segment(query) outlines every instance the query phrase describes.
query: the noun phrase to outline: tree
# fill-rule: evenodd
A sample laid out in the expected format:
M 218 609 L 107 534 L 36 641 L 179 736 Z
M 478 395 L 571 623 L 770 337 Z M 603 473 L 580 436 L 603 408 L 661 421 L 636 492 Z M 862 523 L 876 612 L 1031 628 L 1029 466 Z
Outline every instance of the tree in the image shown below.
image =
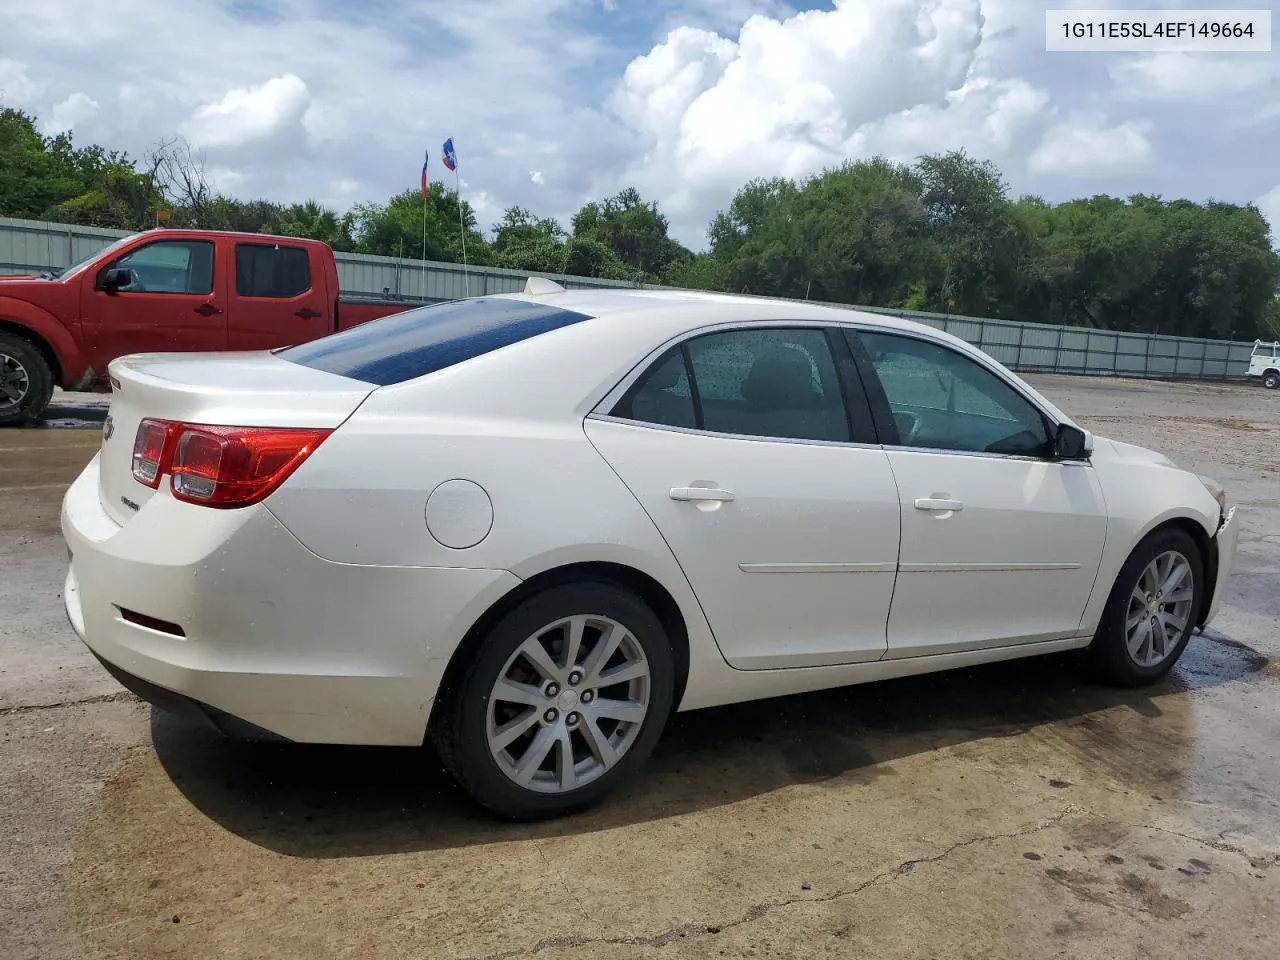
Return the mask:
M 351 223 L 356 251 L 370 254 L 453 262 L 462 262 L 463 237 L 460 229 L 459 208 L 466 228 L 465 244 L 468 261 L 480 265 L 491 263 L 491 250 L 477 229 L 474 211 L 465 201 L 460 201 L 456 192 L 434 188 L 424 201 L 417 190 L 407 190 L 395 196 L 385 204 L 358 204 L 351 212 Z M 426 211 L 426 243 L 423 238 L 424 204 Z
M 543 273 L 565 273 L 567 235 L 562 226 L 554 218 L 538 218 L 528 210 L 520 207 L 510 207 L 505 211 L 502 219 L 494 229 L 494 238 L 492 244 L 496 265 L 504 267 Z
M 185 138 L 179 136 L 159 141 L 149 150 L 145 160 L 146 176 L 150 183 L 160 194 L 173 215 L 174 225 L 213 228 L 214 210 L 218 199 L 207 177 L 205 153 L 195 149 Z
M 37 131 L 35 118 L 11 107 L 0 109 L 0 215 L 51 220 L 97 226 L 131 229 L 144 225 L 158 206 L 158 198 L 145 178 L 138 174 L 127 154 L 107 151 L 96 145 L 76 149 L 69 133 L 46 138 Z
M 645 202 L 635 188 L 628 187 L 617 194 L 600 202 L 590 201 L 572 219 L 572 235 L 575 240 L 591 240 L 606 248 L 617 265 L 607 265 L 606 274 L 618 274 L 622 278 L 654 281 L 671 260 L 690 255 L 688 250 L 669 237 L 667 218 L 659 212 L 656 202 Z

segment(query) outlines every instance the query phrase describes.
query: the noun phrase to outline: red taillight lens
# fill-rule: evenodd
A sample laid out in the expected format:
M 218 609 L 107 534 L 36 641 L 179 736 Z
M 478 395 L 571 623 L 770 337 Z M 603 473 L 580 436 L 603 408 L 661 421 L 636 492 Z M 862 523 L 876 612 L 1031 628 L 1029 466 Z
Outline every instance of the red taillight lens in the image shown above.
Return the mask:
M 136 434 L 132 458 L 132 473 L 136 480 L 154 489 L 158 487 L 162 476 L 167 468 L 167 459 L 172 451 L 172 441 L 180 425 L 170 421 L 151 419 L 143 419 L 140 423 Z
M 176 499 L 208 506 L 227 508 L 246 506 L 259 501 L 271 493 L 306 459 L 331 431 L 327 429 L 309 429 L 183 425 L 178 433 L 170 467 L 172 493 Z
M 304 428 L 236 427 L 193 424 L 146 418 L 140 423 L 135 439 L 131 470 L 136 480 L 156 490 L 164 474 L 171 473 L 171 491 L 176 499 L 215 507 L 230 508 L 250 505 L 270 495 L 310 454 L 332 430 Z

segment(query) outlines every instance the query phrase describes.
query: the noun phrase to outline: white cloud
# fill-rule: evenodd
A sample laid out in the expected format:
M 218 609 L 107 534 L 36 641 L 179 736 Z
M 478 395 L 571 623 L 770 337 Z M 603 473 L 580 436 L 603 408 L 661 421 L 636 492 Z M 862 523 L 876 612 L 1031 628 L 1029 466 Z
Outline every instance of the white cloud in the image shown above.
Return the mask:
M 83 92 L 76 92 L 54 105 L 42 124 L 42 130 L 47 135 L 54 135 L 72 130 L 78 124 L 93 116 L 100 108 L 99 103 Z
M 207 180 L 214 189 L 226 193 L 233 193 L 246 183 L 246 177 L 243 172 L 233 169 L 222 167 L 205 170 Z
M 944 102 L 922 104 L 866 124 L 852 138 L 853 153 L 860 155 L 881 154 L 908 163 L 923 153 L 962 146 L 973 155 L 999 160 L 1005 159 L 1037 122 L 1052 113 L 1050 94 L 1020 78 L 997 80 L 976 76 L 958 89 L 947 93 Z
M 1126 121 L 1107 127 L 1105 117 L 1099 113 L 1086 113 L 1072 117 L 1051 129 L 1028 159 L 1028 168 L 1033 174 L 1089 179 L 1115 178 L 1143 170 L 1152 158 L 1153 150 L 1147 134 L 1150 125 L 1134 121 Z
M 545 179 L 543 175 L 540 171 L 534 170 L 530 172 L 530 181 L 535 184 L 540 186 L 545 184 Z
M 0 103 L 7 105 L 26 105 L 40 94 L 42 85 L 35 82 L 27 75 L 28 65 L 22 62 L 0 57 Z
M 231 89 L 218 101 L 202 105 L 196 109 L 180 130 L 196 145 L 210 147 L 237 147 L 253 141 L 267 139 L 301 122 L 309 104 L 310 96 L 306 83 L 295 74 L 289 73 L 269 80 L 258 86 Z
M 1167 53 L 1144 55 L 1114 61 L 1107 67 L 1117 93 L 1129 99 L 1214 100 L 1227 95 L 1239 96 L 1267 84 L 1273 73 L 1273 60 L 1249 55 L 1233 55 L 1217 56 L 1209 54 Z
M 979 0 L 836 0 L 831 10 L 805 11 L 783 19 L 757 15 L 746 21 L 736 41 L 711 31 L 682 26 L 629 65 L 609 105 L 640 136 L 643 154 L 627 171 L 626 179 L 663 197 L 674 219 L 701 224 L 749 177 L 781 174 L 798 178 L 876 147 L 958 147 L 969 133 L 1001 144 L 1010 142 L 1027 118 L 1045 107 L 1045 96 L 1021 81 L 966 83 L 982 36 L 983 22 Z M 938 122 L 953 136 L 939 135 Z

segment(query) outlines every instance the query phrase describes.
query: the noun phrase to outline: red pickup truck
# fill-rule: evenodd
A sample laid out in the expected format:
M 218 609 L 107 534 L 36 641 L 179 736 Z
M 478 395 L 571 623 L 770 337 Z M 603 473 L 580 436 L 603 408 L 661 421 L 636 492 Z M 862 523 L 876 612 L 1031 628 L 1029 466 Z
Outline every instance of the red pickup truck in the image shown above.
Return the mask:
M 123 355 L 147 352 L 253 350 L 269 349 L 312 340 L 422 303 L 418 300 L 341 296 L 332 248 L 320 241 L 255 234 L 195 230 L 155 229 L 128 236 L 76 264 L 35 277 L 0 277 L 0 426 L 16 425 L 38 418 L 49 403 L 55 384 L 67 390 L 106 390 L 107 363 Z

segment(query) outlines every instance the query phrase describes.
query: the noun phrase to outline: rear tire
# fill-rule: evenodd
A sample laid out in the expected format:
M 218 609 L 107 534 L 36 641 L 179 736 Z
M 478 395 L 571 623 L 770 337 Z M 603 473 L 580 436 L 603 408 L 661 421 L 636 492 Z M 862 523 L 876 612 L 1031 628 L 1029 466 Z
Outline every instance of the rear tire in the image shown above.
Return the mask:
M 639 597 L 609 582 L 583 581 L 553 586 L 519 603 L 489 631 L 449 689 L 443 690 L 429 734 L 444 766 L 471 798 L 498 816 L 523 821 L 550 818 L 586 809 L 614 790 L 644 763 L 660 736 L 672 707 L 676 675 L 670 644 L 659 619 Z
M 1262 383 L 1265 388 L 1270 389 L 1275 389 L 1280 388 L 1280 372 L 1273 370 L 1269 370 L 1262 376 Z
M 1194 629 L 1204 596 L 1204 560 L 1194 539 L 1182 529 L 1168 528 L 1152 533 L 1137 545 L 1117 576 L 1089 652 L 1095 671 L 1103 681 L 1119 686 L 1134 687 L 1151 684 L 1165 675 L 1180 657 Z
M 0 331 L 0 427 L 19 426 L 38 419 L 47 406 L 52 396 L 54 385 L 54 375 L 49 363 L 37 348 L 26 340 L 6 331 Z

